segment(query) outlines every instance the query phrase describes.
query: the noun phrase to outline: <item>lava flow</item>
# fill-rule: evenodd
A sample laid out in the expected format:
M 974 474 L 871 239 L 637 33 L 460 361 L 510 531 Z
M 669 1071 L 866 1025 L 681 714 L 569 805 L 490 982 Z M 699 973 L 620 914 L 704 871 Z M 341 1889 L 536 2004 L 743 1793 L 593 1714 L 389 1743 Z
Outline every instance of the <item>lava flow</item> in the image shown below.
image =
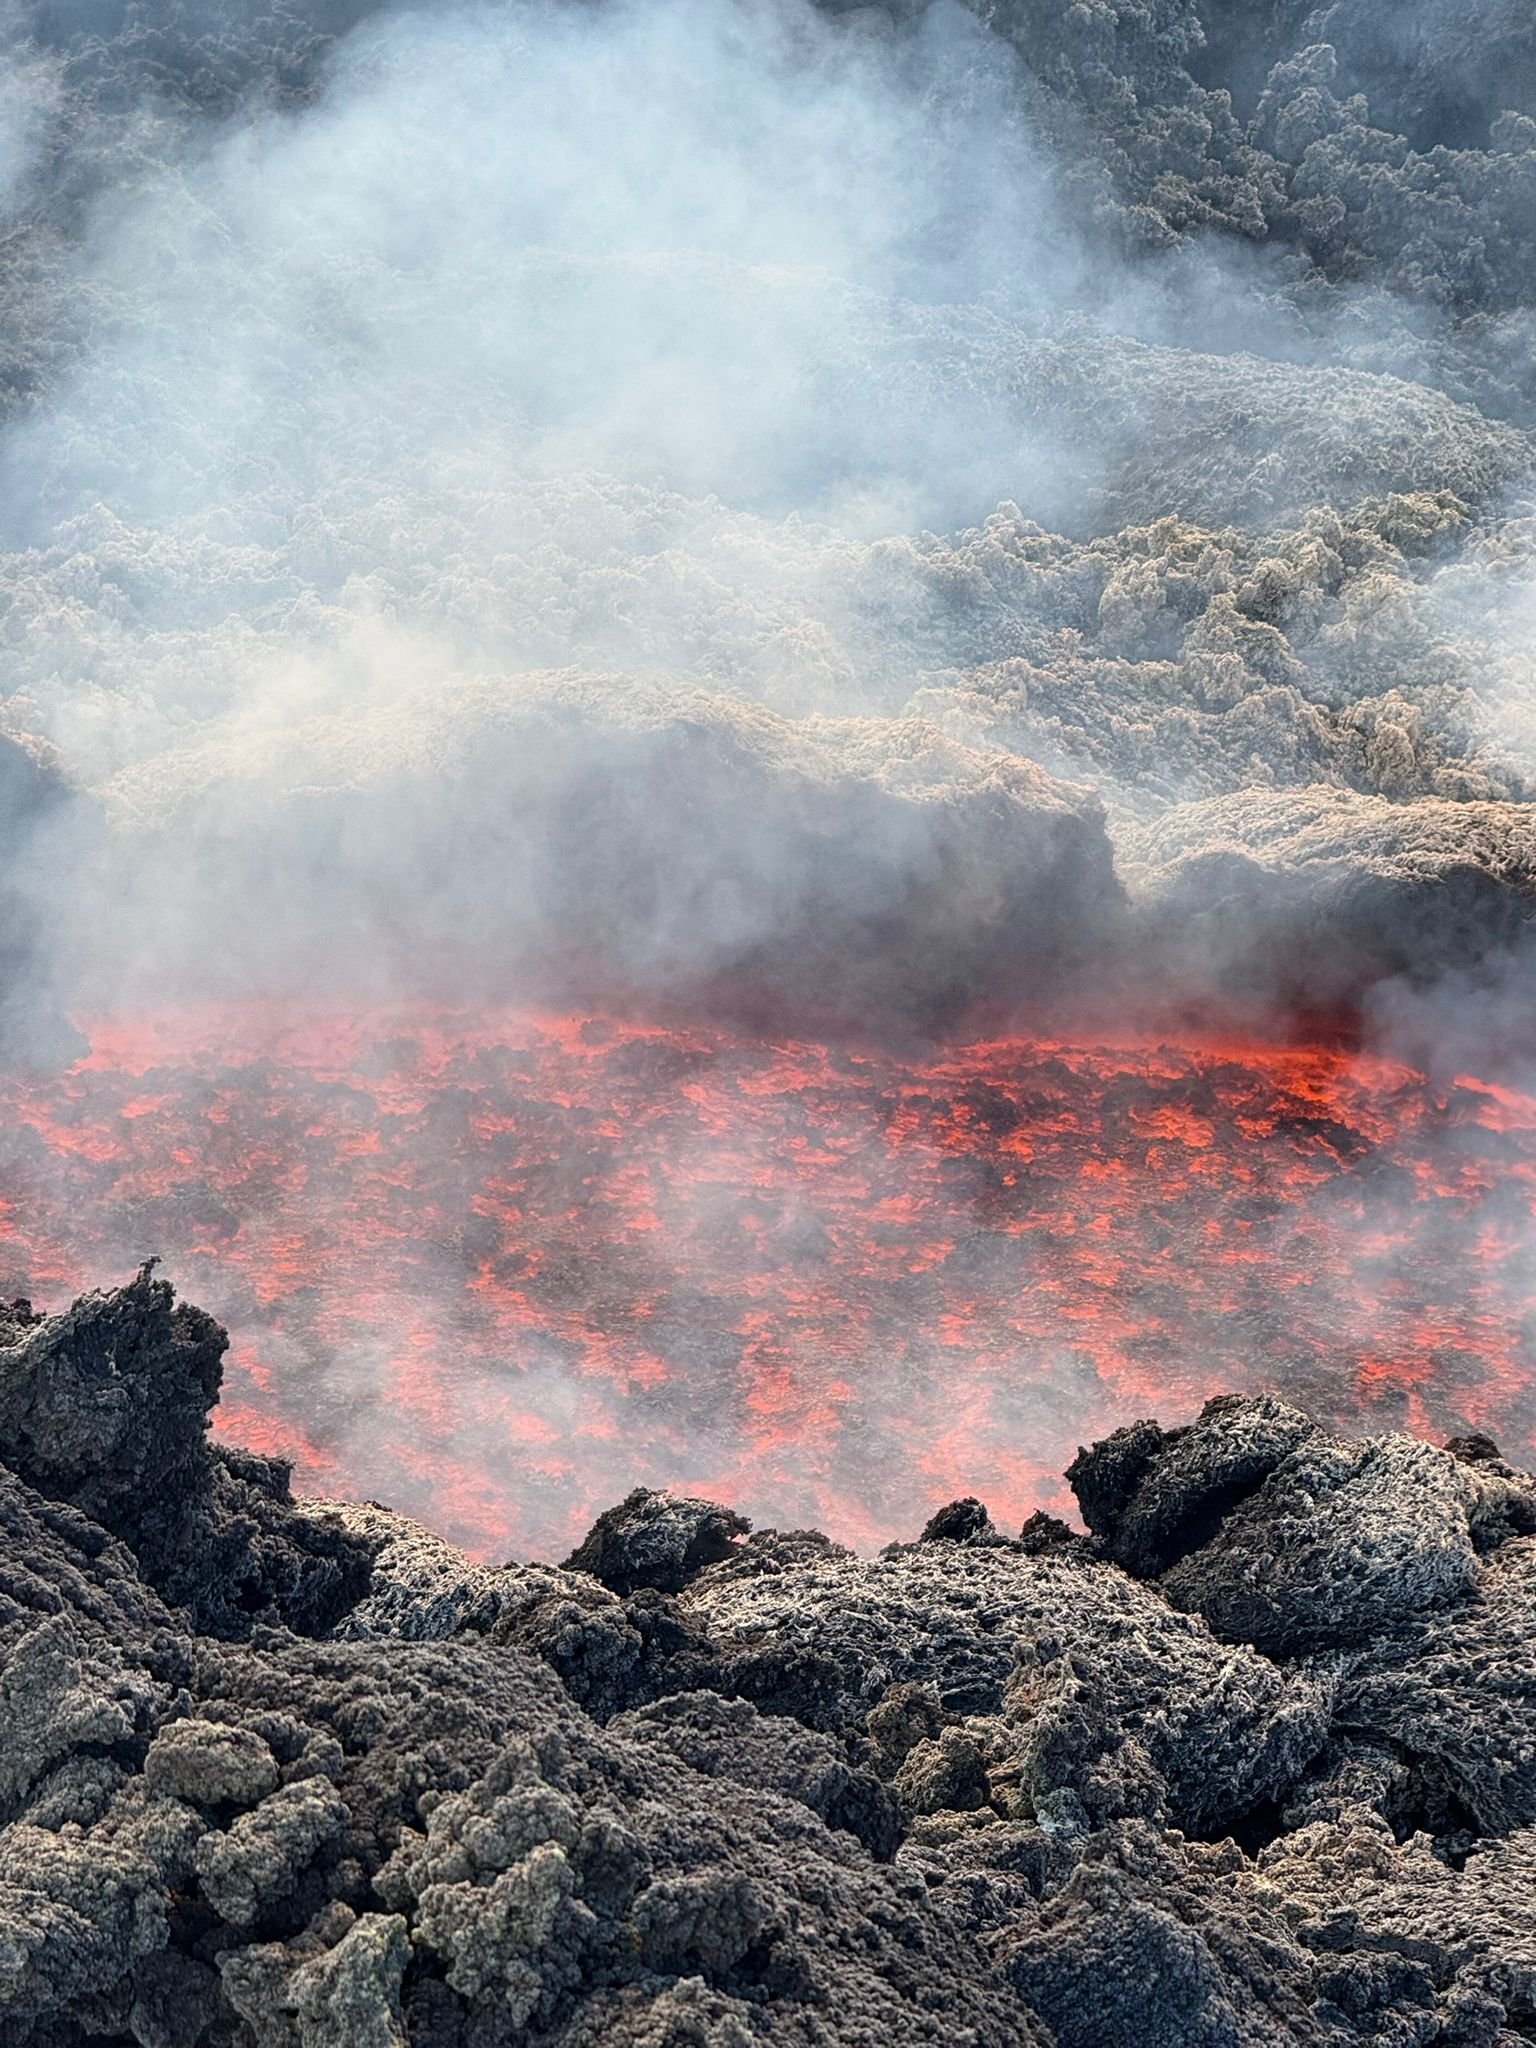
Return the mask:
M 1238 1045 L 973 1042 L 912 1065 L 893 1054 L 511 1012 L 492 1016 L 169 1017 L 89 1029 L 90 1052 L 58 1079 L 5 1082 L 0 1187 L 0 1285 L 51 1304 L 156 1252 L 182 1291 L 224 1318 L 235 1334 L 219 1427 L 233 1439 L 292 1456 L 305 1490 L 372 1495 L 415 1515 L 481 1554 L 559 1554 L 602 1507 L 637 1482 L 702 1489 L 778 1524 L 811 1523 L 861 1545 L 912 1532 L 935 1503 L 974 1490 L 1002 1521 L 1061 1498 L 1059 1474 L 1077 1444 L 1139 1413 L 1182 1414 L 1212 1390 L 1273 1388 L 1347 1426 L 1489 1431 L 1530 1462 L 1536 1100 L 1468 1080 L 1438 1091 L 1408 1069 L 1334 1050 Z

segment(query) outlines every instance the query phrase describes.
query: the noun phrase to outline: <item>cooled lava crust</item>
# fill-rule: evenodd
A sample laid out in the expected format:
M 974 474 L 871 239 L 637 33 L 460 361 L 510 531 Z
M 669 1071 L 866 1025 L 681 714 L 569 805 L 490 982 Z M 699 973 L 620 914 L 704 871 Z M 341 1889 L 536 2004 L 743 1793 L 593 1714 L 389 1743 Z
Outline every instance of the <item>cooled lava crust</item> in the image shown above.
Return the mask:
M 601 1517 L 566 1564 L 482 1567 L 385 1509 L 294 1500 L 283 1465 L 209 1441 L 226 1335 L 149 1271 L 52 1319 L 14 1307 L 0 1333 L 0 2037 L 8 2048 L 555 2048 L 964 2043 L 976 2048 L 1405 2043 L 1514 2048 L 1536 2028 L 1536 1486 L 1479 1436 L 1438 1448 L 1399 1434 L 1350 1441 L 1277 1399 L 1217 1398 L 1184 1430 L 1141 1421 L 1080 1454 L 1070 1473 L 1090 1535 L 1037 1513 L 1015 1534 L 961 1498 L 910 1541 L 862 1558 L 815 1532 L 759 1530 L 712 1502 L 639 1489 Z

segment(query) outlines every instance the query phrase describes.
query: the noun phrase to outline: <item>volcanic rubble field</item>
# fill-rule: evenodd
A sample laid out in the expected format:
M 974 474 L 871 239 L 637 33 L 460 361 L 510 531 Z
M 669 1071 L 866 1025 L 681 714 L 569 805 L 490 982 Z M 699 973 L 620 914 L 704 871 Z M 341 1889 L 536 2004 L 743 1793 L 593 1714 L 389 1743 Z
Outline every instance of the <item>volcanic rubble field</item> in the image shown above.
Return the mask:
M 1536 30 L 1512 0 L 1371 7 L 1022 0 L 980 8 L 785 10 L 784 35 L 657 7 L 587 15 L 565 66 L 557 11 L 383 9 L 363 0 L 242 10 L 68 3 L 0 20 L 22 103 L 0 248 L 0 594 L 3 947 L 98 1003 L 313 987 L 503 996 L 589 984 L 748 1015 L 952 1025 L 974 1000 L 1203 987 L 1271 1011 L 1352 1001 L 1383 978 L 1475 966 L 1524 939 L 1532 890 L 1533 326 L 1529 224 L 1536 185 Z M 36 1041 L 47 977 L 0 995 L 0 1031 Z M 801 140 L 821 183 L 798 184 L 793 109 L 831 77 L 843 86 Z M 837 152 L 851 99 L 868 106 L 887 153 Z M 650 116 L 670 134 L 659 166 L 624 153 Z M 741 102 L 746 141 L 718 132 L 709 109 Z M 693 202 L 717 182 L 726 226 Z M 665 173 L 697 166 L 681 205 Z
M 655 2048 L 804 2044 L 1428 2044 L 1512 2048 L 1536 2027 L 1536 1488 L 1485 1439 L 1338 1438 L 1277 1398 L 1217 1398 L 1185 1429 L 1136 1422 L 1079 1455 L 1070 1472 L 1089 1536 L 1041 1513 L 1008 1534 L 971 1498 L 950 1504 L 912 1541 L 861 1557 L 810 1531 L 750 1530 L 727 1506 L 641 1489 L 602 1515 L 565 1565 L 475 1566 L 417 1524 L 376 1508 L 294 1500 L 282 1464 L 209 1441 L 225 1333 L 150 1271 L 51 1318 L 9 1310 L 0 1345 L 0 1685 L 0 2038 L 11 2048 L 102 2042 L 149 2048 L 636 2042 Z

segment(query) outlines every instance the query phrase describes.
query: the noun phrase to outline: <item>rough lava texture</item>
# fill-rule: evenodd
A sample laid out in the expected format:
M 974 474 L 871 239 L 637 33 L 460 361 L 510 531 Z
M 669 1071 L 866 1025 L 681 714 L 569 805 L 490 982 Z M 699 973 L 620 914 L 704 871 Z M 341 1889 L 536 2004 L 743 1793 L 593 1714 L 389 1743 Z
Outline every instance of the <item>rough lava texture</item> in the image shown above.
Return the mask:
M 1072 1471 L 1089 1535 L 1040 1517 L 1011 1537 L 971 1498 L 937 1514 L 919 1541 L 859 1559 L 812 1532 L 756 1532 L 723 1506 L 641 1491 L 604 1516 L 567 1566 L 478 1567 L 380 1507 L 318 1508 L 263 1490 L 240 1549 L 228 1537 L 230 1464 L 204 1436 L 223 1334 L 150 1274 L 51 1319 L 11 1314 L 0 1504 L 0 2034 L 6 2048 L 557 2048 L 962 2043 L 972 2048 L 1273 2048 L 1517 2048 L 1536 2021 L 1536 1486 L 1477 1437 L 1443 1450 L 1397 1437 L 1345 1443 L 1277 1400 L 1217 1399 L 1185 1430 L 1141 1422 L 1082 1453 Z M 321 1609 L 302 1587 L 316 1557 L 354 1560 Z
M 730 1554 L 735 1539 L 749 1533 L 750 1525 L 737 1515 L 711 1503 L 638 1488 L 621 1505 L 602 1514 L 577 1550 L 566 1561 L 566 1569 L 584 1571 L 621 1596 L 645 1587 L 677 1594 L 704 1565 L 721 1562 Z
M 916 1876 L 890 1864 L 901 1834 L 896 1795 L 831 1737 L 714 1694 L 680 1696 L 599 1727 L 544 1662 L 441 1609 L 441 1639 L 308 1637 L 275 1619 L 239 1642 L 218 1639 L 149 1589 L 133 1550 L 82 1511 L 5 1473 L 1 1490 L 0 1684 L 5 1694 L 0 1852 L 0 2035 L 7 2043 L 314 2044 L 618 2041 L 694 2043 L 970 2040 L 1022 2048 L 1047 2039 Z M 202 1358 L 162 1284 L 146 1277 L 39 1327 L 36 1370 L 91 1386 L 92 1341 L 137 1339 L 144 1368 L 128 1398 L 179 1394 L 202 1417 Z M 355 1525 L 382 1560 L 372 1627 L 381 1630 L 390 1587 L 424 1571 L 411 1531 L 365 1510 Z M 131 1475 L 101 1494 L 128 1527 Z M 196 1492 L 197 1457 L 161 1490 Z
M 42 1495 L 71 1502 L 134 1550 L 144 1576 L 164 1597 L 186 1608 L 202 1631 L 245 1636 L 259 1617 L 317 1635 L 353 1606 L 368 1582 L 369 1552 L 330 1516 L 314 1514 L 291 1502 L 286 1466 L 244 1451 L 215 1449 L 207 1440 L 209 1417 L 218 1396 L 227 1335 L 209 1316 L 173 1299 L 172 1289 L 147 1265 L 132 1284 L 109 1297 L 87 1296 L 60 1318 L 43 1319 L 15 1313 L 0 1326 L 0 1461 Z

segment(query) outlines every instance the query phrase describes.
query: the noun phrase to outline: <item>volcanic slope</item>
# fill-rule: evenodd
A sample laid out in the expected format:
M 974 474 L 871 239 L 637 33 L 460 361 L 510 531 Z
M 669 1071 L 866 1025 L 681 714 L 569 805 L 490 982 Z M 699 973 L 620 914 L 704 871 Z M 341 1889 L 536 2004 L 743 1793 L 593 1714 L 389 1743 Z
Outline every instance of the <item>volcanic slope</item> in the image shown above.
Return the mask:
M 1103 2048 L 1109 2043 L 1515 2048 L 1536 2021 L 1530 1869 L 1536 1850 L 1536 1486 L 1477 1437 L 1440 1449 L 1396 1435 L 1347 1442 L 1276 1399 L 1217 1399 L 1185 1430 L 1139 1422 L 1081 1454 L 1071 1473 L 1090 1535 L 1039 1515 L 1009 1536 L 971 1499 L 943 1509 L 916 1540 L 862 1559 L 812 1532 L 759 1531 L 712 1503 L 640 1490 L 603 1516 L 566 1565 L 481 1568 L 387 1511 L 293 1500 L 283 1466 L 207 1442 L 225 1335 L 151 1273 L 48 1319 L 17 1306 L 0 1327 L 0 1683 L 7 1709 L 0 1763 L 0 2036 L 10 2048 L 387 2048 L 631 2042 L 656 2048 L 934 2041 L 988 2048 Z
M 550 53 L 529 21 L 347 6 L 12 8 L 2 25 L 19 90 L 0 261 L 0 465 L 16 509 L 0 541 L 6 728 L 57 747 L 78 811 L 4 858 L 48 911 L 7 913 L 5 926 L 108 1007 L 156 989 L 472 984 L 466 954 L 524 982 L 694 991 L 760 1016 L 764 989 L 826 990 L 842 1018 L 944 1025 L 972 1001 L 1171 981 L 1305 1010 L 1524 952 L 1530 912 L 1533 266 L 1536 120 L 1530 23 L 1502 0 L 1393 10 L 1017 0 L 984 9 L 805 11 L 795 88 L 850 94 L 886 148 L 825 159 L 827 118 L 792 160 L 742 164 L 674 82 L 720 66 L 722 104 L 784 91 L 785 47 L 658 8 L 592 16 L 574 179 L 547 122 Z M 655 215 L 594 244 L 589 219 L 630 191 L 653 100 L 699 186 L 717 176 L 731 232 L 651 179 Z M 1400 857 L 1383 864 L 1376 810 L 1338 811 L 1329 859 L 1272 854 L 1279 830 L 1315 842 L 1314 790 L 1389 803 Z M 940 250 L 879 236 L 912 197 Z M 293 200 L 320 188 L 357 202 L 316 211 Z

